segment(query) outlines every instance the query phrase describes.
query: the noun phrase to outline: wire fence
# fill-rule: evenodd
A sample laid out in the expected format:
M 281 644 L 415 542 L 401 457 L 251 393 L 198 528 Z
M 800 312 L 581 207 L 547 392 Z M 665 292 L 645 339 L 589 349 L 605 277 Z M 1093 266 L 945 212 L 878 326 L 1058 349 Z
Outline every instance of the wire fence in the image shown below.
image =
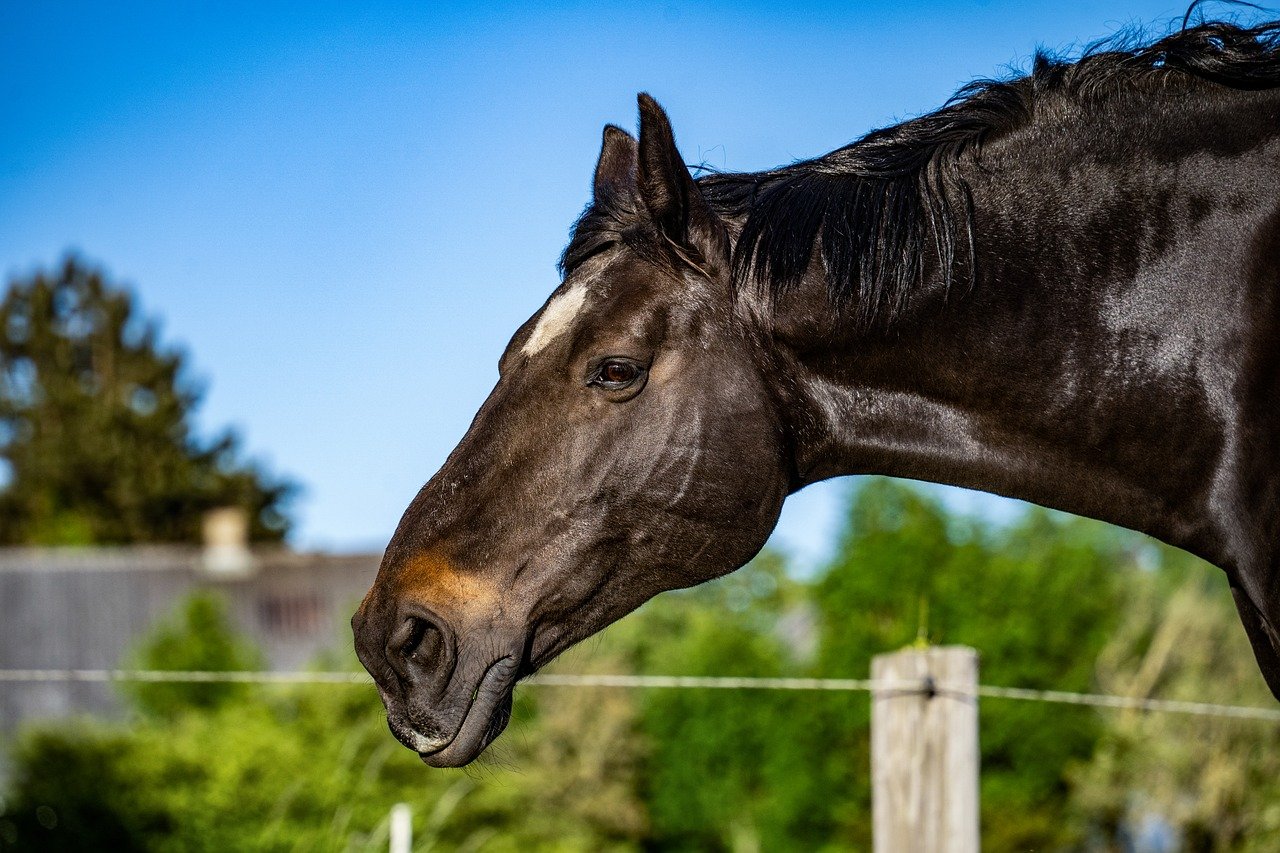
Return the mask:
M 976 689 L 956 688 L 926 680 L 888 682 L 865 679 L 735 677 L 589 674 L 540 674 L 525 679 L 520 683 L 537 687 L 596 687 L 630 689 L 706 689 L 921 693 L 965 699 L 984 698 L 1052 703 L 1112 709 L 1245 719 L 1280 723 L 1280 709 L 1204 702 L 981 685 Z M 76 682 L 229 683 L 299 685 L 303 684 L 370 685 L 373 681 L 367 674 L 354 672 L 188 671 L 82 669 L 0 669 L 0 682 Z

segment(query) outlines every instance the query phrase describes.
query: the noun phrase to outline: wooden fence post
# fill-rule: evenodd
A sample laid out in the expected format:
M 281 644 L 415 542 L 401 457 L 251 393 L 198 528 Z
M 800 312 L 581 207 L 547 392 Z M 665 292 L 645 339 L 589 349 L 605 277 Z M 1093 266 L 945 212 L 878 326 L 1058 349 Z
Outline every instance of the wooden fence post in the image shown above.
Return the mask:
M 872 659 L 872 680 L 878 683 L 872 694 L 871 749 L 873 796 L 873 836 L 875 853 L 976 853 L 979 849 L 978 782 L 977 651 L 969 647 L 954 646 L 902 650 Z

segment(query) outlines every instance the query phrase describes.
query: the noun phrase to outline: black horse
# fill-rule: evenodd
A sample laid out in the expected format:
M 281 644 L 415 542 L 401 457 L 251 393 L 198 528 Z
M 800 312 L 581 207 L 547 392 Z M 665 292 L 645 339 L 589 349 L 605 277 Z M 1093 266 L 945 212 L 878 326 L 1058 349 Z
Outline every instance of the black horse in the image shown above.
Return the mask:
M 640 139 L 606 126 L 590 205 L 577 223 L 562 262 L 564 281 L 540 311 L 517 331 L 500 362 L 500 379 L 459 446 L 408 507 L 353 624 L 358 654 L 377 682 L 394 734 L 434 766 L 460 765 L 473 760 L 507 723 L 514 682 L 663 590 L 696 584 L 741 567 L 766 541 L 787 494 L 830 476 L 874 472 L 983 489 L 1134 528 L 1200 555 L 1224 569 L 1266 680 L 1280 696 L 1280 85 L 1279 22 L 1248 28 L 1220 22 L 1189 26 L 1152 44 L 1092 48 L 1074 64 L 1041 57 L 1025 78 L 970 85 L 939 111 L 872 134 L 831 154 L 764 173 L 690 176 L 659 104 L 640 95 Z

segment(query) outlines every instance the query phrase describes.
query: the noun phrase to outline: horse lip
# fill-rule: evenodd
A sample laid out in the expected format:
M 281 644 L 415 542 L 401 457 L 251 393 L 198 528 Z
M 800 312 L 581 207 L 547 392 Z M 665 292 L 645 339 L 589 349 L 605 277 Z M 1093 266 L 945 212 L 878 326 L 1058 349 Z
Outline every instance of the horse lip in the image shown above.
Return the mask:
M 432 766 L 448 767 L 465 765 L 484 749 L 497 733 L 486 729 L 482 731 L 471 754 L 459 761 L 451 756 L 442 762 L 433 761 L 455 745 L 474 715 L 480 711 L 485 711 L 486 720 L 491 724 L 495 713 L 511 693 L 518 671 L 513 657 L 505 656 L 494 661 L 488 666 L 475 687 L 468 707 L 453 734 L 442 738 L 429 738 L 411 729 L 412 744 L 405 744 L 417 752 L 422 760 Z
M 410 728 L 405 735 L 412 741 L 411 748 L 418 752 L 420 756 L 432 754 L 445 748 L 453 741 L 452 737 L 429 738 Z

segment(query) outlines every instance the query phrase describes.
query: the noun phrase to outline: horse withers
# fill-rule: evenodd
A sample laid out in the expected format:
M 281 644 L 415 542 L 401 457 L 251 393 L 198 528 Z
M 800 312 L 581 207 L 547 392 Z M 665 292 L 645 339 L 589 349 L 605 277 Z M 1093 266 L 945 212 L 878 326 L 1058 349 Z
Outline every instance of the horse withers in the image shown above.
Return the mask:
M 472 761 L 507 725 L 515 682 L 661 591 L 693 585 L 737 569 L 764 545 L 787 494 L 819 480 L 849 473 L 880 473 L 977 488 L 1124 525 L 1194 552 L 1224 569 L 1265 677 L 1280 696 L 1280 113 L 1280 22 L 1252 28 L 1205 22 L 1141 47 L 1096 47 L 1074 64 L 1040 57 L 1026 78 L 971 85 L 938 112 L 879 131 L 822 157 L 762 173 L 690 176 L 662 108 L 641 94 L 639 138 L 606 126 L 590 205 L 576 224 L 562 261 L 563 283 L 512 339 L 501 359 L 499 381 L 455 451 L 408 507 L 353 623 L 357 652 L 377 683 L 394 735 L 434 767 Z

